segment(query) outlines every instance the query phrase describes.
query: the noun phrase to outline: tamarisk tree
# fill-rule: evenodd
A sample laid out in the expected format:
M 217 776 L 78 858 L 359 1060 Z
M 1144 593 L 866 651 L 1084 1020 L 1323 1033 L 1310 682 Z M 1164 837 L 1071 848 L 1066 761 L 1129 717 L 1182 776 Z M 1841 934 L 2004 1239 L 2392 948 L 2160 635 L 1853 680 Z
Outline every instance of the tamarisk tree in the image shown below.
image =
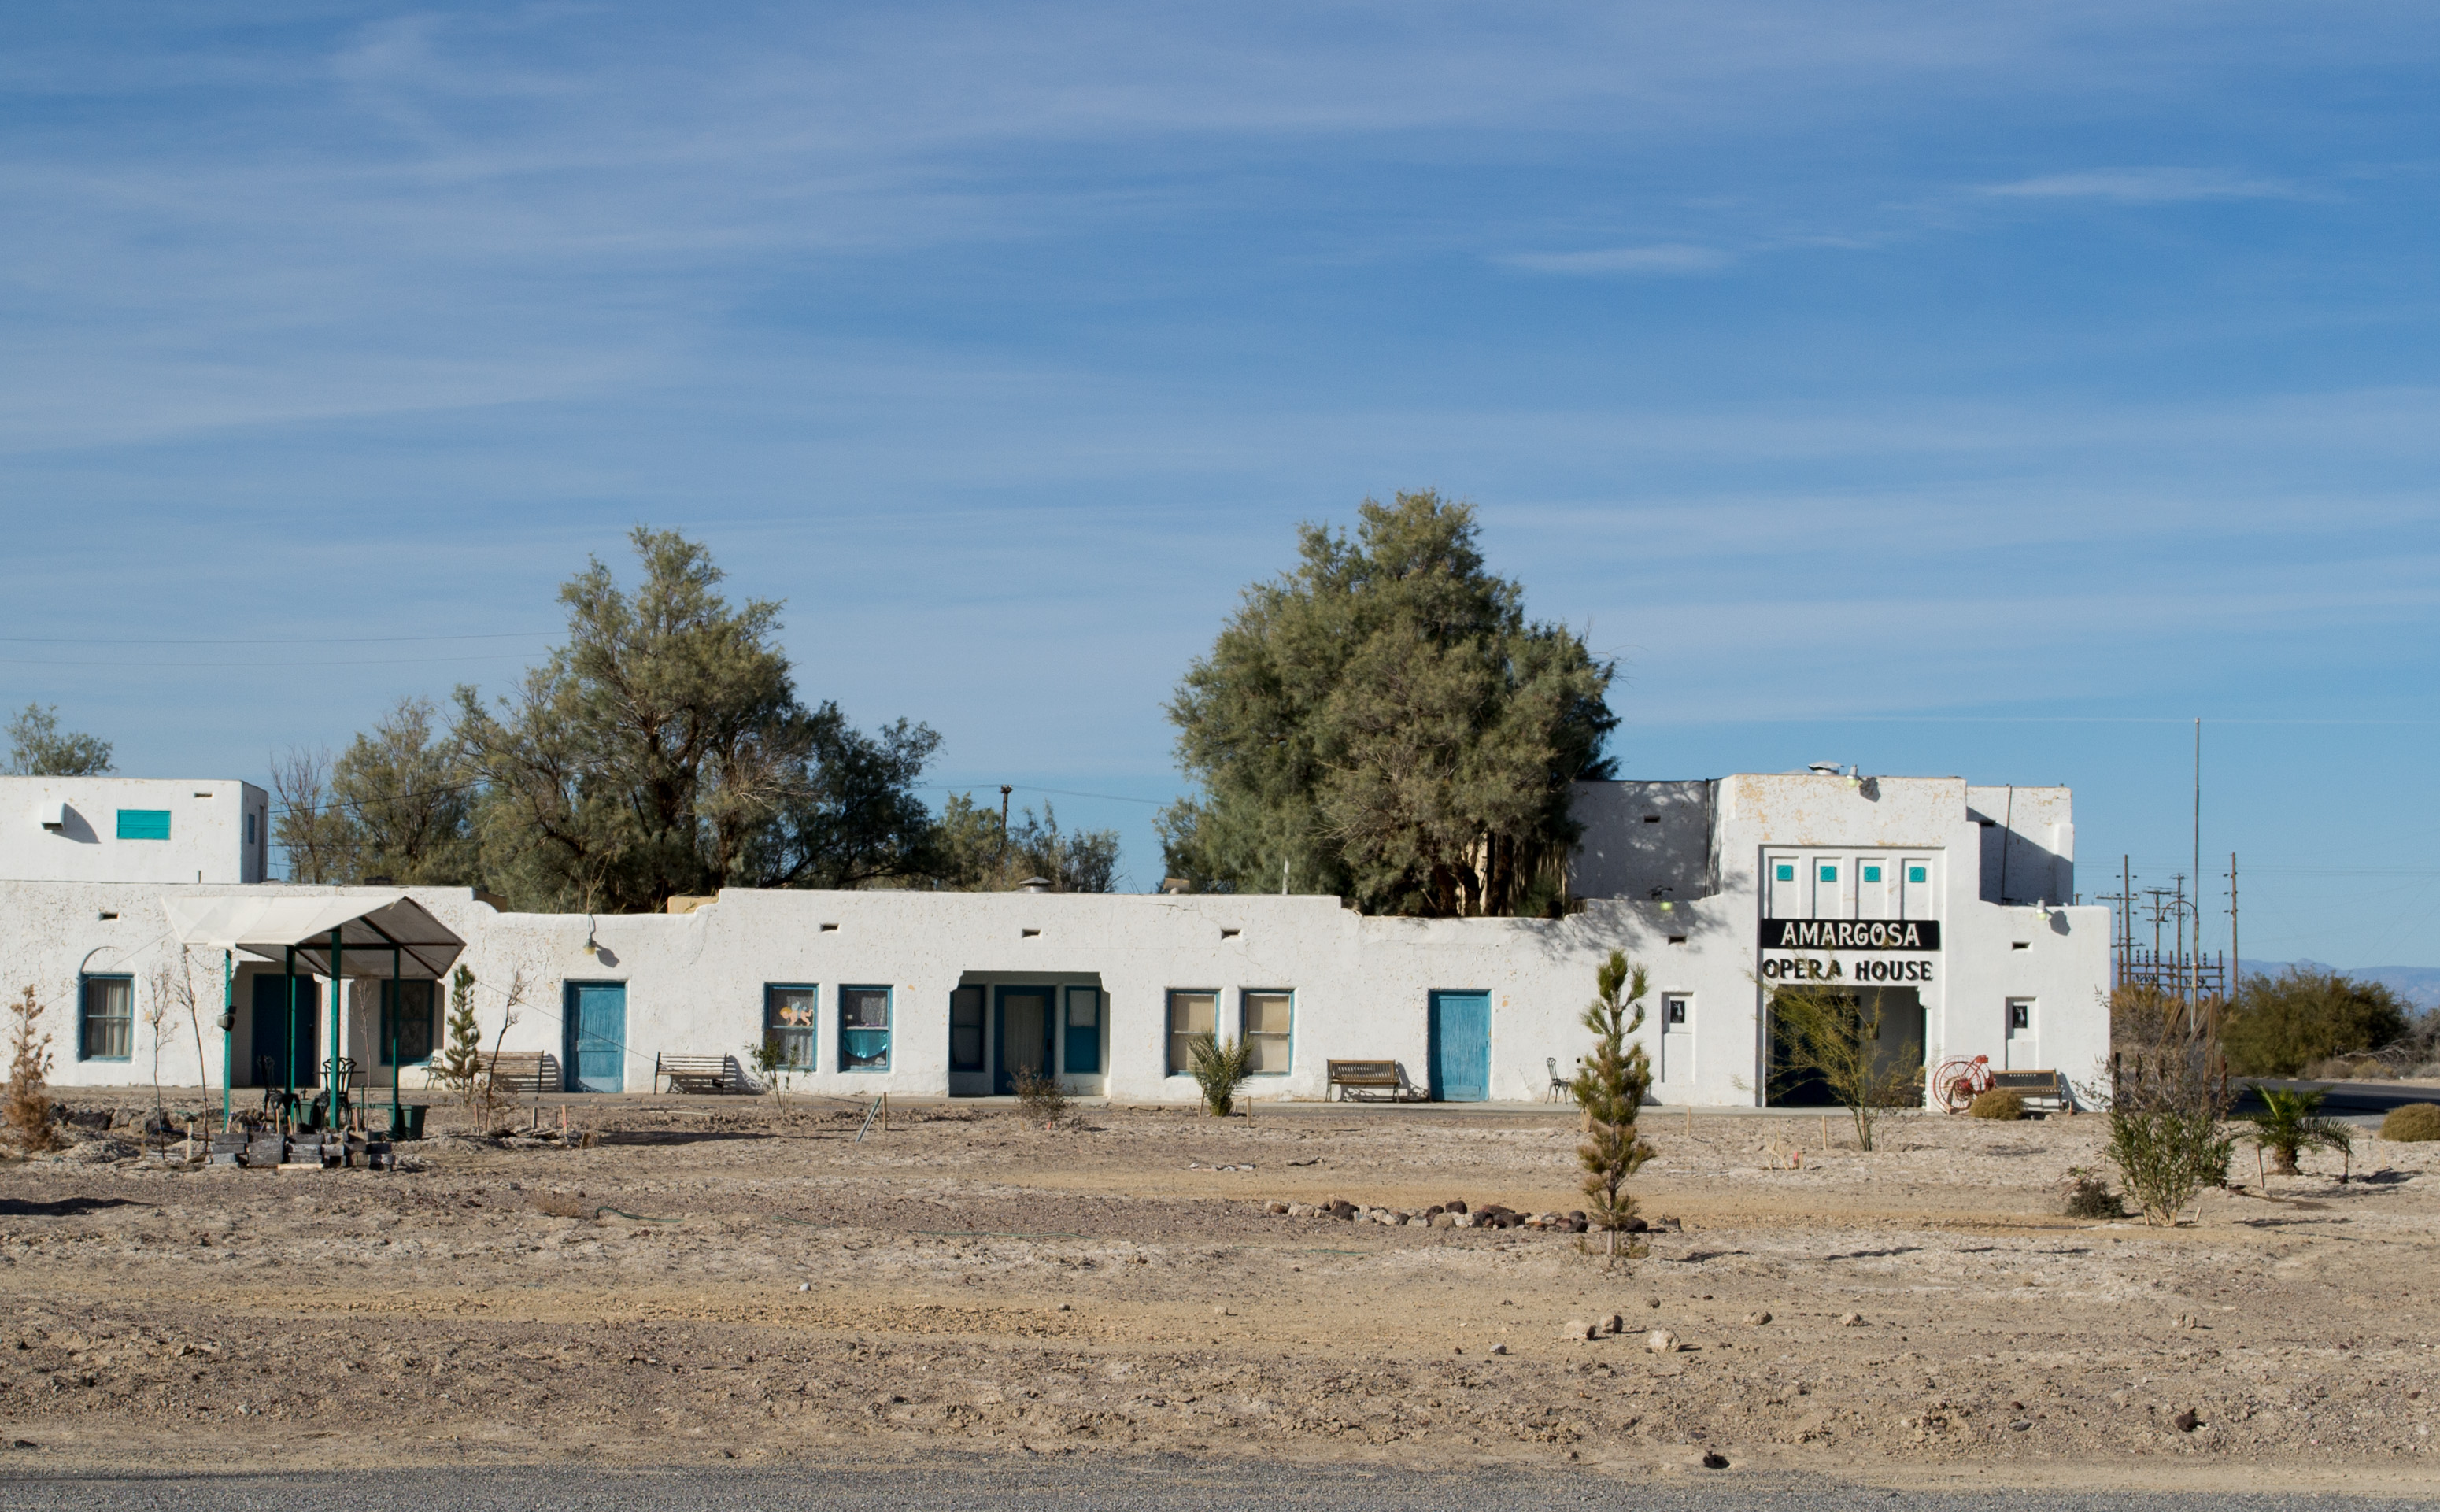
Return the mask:
M 1637 1204 L 1624 1188 L 1631 1176 L 1657 1152 L 1638 1133 L 1637 1121 L 1651 1082 L 1649 1056 L 1640 1042 L 1630 1045 L 1627 1037 L 1642 1027 L 1645 1016 L 1641 1001 L 1647 989 L 1646 971 L 1640 965 L 1631 966 L 1623 951 L 1613 950 L 1597 973 L 1597 998 L 1585 1009 L 1581 1021 L 1596 1037 L 1592 1053 L 1585 1058 L 1570 1091 L 1584 1111 L 1585 1134 L 1577 1152 L 1592 1223 L 1607 1233 L 1607 1255 L 1616 1257 L 1617 1234 L 1637 1213 Z

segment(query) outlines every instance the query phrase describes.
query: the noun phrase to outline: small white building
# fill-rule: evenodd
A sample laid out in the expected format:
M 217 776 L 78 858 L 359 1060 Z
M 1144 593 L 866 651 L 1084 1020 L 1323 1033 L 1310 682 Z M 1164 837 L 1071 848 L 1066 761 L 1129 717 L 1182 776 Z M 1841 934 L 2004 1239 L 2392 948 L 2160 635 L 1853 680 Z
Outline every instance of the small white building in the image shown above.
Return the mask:
M 776 1040 L 798 1089 L 843 1094 L 996 1095 L 1024 1069 L 1054 1072 L 1073 1092 L 1138 1102 L 1193 1103 L 1184 1048 L 1203 1031 L 1254 1041 L 1257 1099 L 1323 1099 L 1329 1059 L 1395 1059 L 1437 1099 L 1539 1100 L 1588 1045 L 1578 1018 L 1607 952 L 1622 948 L 1649 970 L 1643 1037 L 1661 1106 L 1757 1106 L 1772 1097 L 1767 1005 L 1774 986 L 1798 980 L 1837 985 L 1880 1007 L 1884 1043 L 1927 1061 L 1986 1054 L 1993 1065 L 2090 1076 L 2107 1053 L 2108 911 L 2074 905 L 2069 791 L 1817 771 L 1702 781 L 1583 783 L 1575 806 L 1587 832 L 1572 873 L 1578 909 L 1560 920 L 1367 918 L 1324 896 L 727 891 L 683 912 L 607 917 L 502 912 L 466 889 L 293 888 L 260 882 L 260 828 L 206 829 L 204 814 L 258 815 L 261 791 L 241 783 L 155 783 L 172 837 L 218 843 L 175 874 L 123 840 L 127 873 L 59 860 L 41 779 L 0 780 L 22 830 L 0 848 L 0 991 L 30 983 L 54 1006 L 63 1086 L 151 1082 L 196 1083 L 196 1035 L 174 980 L 194 983 L 211 1082 L 260 1083 L 263 1064 L 312 1067 L 326 1053 L 331 985 L 270 959 L 227 962 L 232 1024 L 224 1037 L 212 1022 L 223 993 L 223 951 L 180 945 L 167 902 L 188 918 L 233 894 L 360 898 L 368 911 L 406 895 L 465 942 L 487 1046 L 495 1041 L 511 986 L 519 999 L 504 1048 L 540 1056 L 570 1091 L 648 1090 L 662 1055 L 735 1057 Z M 365 1087 L 386 1088 L 392 1030 L 411 1089 L 440 1034 L 446 988 L 408 968 L 398 989 L 370 977 L 348 981 L 342 1032 Z M 137 806 L 125 784 L 60 795 L 117 831 L 114 808 Z M 384 955 L 349 968 L 389 972 Z

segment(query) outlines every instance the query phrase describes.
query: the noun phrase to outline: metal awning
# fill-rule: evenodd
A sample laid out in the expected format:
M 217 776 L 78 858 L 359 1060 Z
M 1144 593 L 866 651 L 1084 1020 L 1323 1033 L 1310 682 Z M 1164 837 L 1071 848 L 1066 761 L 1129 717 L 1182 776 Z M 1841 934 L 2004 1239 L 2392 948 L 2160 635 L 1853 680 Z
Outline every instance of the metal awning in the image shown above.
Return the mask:
M 465 942 L 403 891 L 368 896 L 364 894 L 277 897 L 257 895 L 171 896 L 162 900 L 173 933 L 182 945 L 235 949 L 266 962 L 283 963 L 287 951 L 294 948 L 298 968 L 314 976 L 331 976 L 332 933 L 337 931 L 341 971 L 349 977 L 440 979 L 464 951 Z

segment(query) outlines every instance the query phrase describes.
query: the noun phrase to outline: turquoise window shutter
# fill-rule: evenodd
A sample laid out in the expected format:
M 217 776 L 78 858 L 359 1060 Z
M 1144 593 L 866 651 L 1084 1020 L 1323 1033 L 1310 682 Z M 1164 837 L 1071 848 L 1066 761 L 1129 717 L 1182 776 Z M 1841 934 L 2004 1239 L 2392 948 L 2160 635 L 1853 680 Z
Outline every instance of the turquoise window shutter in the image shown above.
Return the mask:
M 117 839 L 167 840 L 170 837 L 170 810 L 121 809 L 117 811 Z

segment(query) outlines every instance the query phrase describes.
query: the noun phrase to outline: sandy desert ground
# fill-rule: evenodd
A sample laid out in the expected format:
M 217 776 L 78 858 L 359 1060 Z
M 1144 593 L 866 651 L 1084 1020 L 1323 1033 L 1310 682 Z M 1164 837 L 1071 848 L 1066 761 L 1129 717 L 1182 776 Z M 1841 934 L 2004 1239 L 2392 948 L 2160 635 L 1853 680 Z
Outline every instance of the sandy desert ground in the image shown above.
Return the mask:
M 1700 1475 L 1706 1454 L 1738 1468 L 1890 1483 L 2416 1490 L 2432 1485 L 2440 1145 L 2366 1144 L 2347 1183 L 2324 1159 L 2260 1192 L 2210 1195 L 2195 1223 L 2168 1232 L 2060 1215 L 2067 1169 L 2099 1163 L 2100 1118 L 1999 1124 L 1927 1115 L 1890 1120 L 1868 1155 L 1841 1123 L 1792 1118 L 1646 1114 L 1659 1155 L 1637 1181 L 1646 1214 L 1679 1223 L 1614 1268 L 1570 1234 L 1272 1216 L 1267 1201 L 1572 1208 L 1572 1125 L 1563 1114 L 1312 1107 L 1220 1122 L 1170 1111 L 1088 1108 L 1077 1127 L 1046 1131 L 1004 1108 L 922 1107 L 857 1143 L 853 1115 L 814 1106 L 783 1118 L 746 1099 L 627 1099 L 576 1109 L 583 1147 L 440 1130 L 418 1172 L 173 1170 L 104 1142 L 0 1169 L 0 1467 L 247 1468 L 517 1461 L 810 1463 L 971 1449 L 1047 1456 L 1200 1453 L 1296 1461 L 1579 1467 L 1633 1475 Z M 1624 1331 L 1588 1342 L 1565 1327 L 1615 1313 Z

